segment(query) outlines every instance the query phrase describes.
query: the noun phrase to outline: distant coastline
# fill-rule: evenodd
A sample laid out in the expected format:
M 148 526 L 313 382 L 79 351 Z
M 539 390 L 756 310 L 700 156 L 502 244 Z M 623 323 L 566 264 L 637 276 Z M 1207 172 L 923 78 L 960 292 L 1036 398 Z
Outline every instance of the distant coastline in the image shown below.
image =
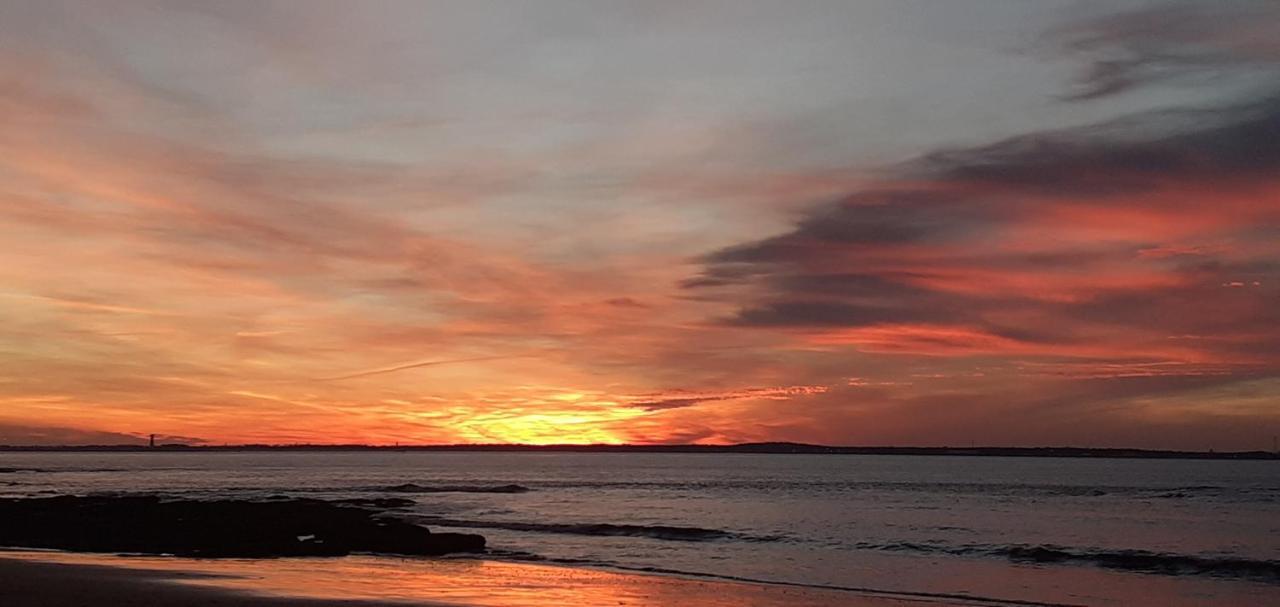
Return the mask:
M 1188 451 L 1123 448 L 1044 447 L 882 447 L 832 446 L 783 442 L 767 442 L 726 445 L 611 445 L 605 444 L 577 445 L 467 444 L 433 445 L 290 444 L 195 445 L 167 444 L 154 446 L 132 445 L 27 446 L 13 445 L 0 445 L 0 452 L 323 452 L 362 451 L 412 452 L 611 453 L 687 454 L 695 453 L 768 454 L 893 455 L 940 456 L 1021 457 L 1146 459 L 1280 460 L 1280 454 L 1266 451 Z

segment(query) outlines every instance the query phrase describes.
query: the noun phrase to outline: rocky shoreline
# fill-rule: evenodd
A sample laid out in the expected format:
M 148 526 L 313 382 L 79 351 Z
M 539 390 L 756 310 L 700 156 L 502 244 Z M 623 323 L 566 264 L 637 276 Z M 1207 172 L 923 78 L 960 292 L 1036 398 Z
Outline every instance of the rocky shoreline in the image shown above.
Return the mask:
M 357 552 L 421 556 L 484 552 L 485 537 L 473 534 L 439 533 L 360 504 L 330 502 L 313 499 L 284 498 L 259 501 L 169 499 L 147 495 L 124 496 L 70 496 L 0 499 L 0 546 L 78 551 L 170 555 L 205 558 L 248 558 L 310 556 L 342 556 Z

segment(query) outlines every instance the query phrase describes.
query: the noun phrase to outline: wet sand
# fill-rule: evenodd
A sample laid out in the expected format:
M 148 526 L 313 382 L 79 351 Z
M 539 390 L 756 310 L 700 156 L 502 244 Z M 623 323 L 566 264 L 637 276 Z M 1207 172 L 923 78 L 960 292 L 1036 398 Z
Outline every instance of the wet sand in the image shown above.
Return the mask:
M 16 607 L 124 607 L 136 606 L 177 607 L 227 607 L 231 606 L 278 607 L 386 607 L 394 603 L 353 600 L 328 600 L 309 598 L 258 595 L 211 585 L 198 585 L 186 583 L 200 578 L 199 574 L 92 565 L 43 562 L 26 559 L 0 558 L 0 594 L 5 605 Z
M 338 558 L 202 560 L 161 557 L 126 557 L 45 552 L 0 552 L 0 596 L 8 607 L 125 607 L 129 606 L 180 607 L 388 607 L 396 605 L 458 605 L 474 607 L 562 607 L 566 605 L 640 607 L 679 605 L 694 607 L 735 607 L 745 605 L 764 607 L 933 607 L 945 605 L 990 606 L 996 603 L 929 597 L 878 596 L 865 593 L 690 579 L 677 577 L 473 560 L 394 559 L 362 556 Z

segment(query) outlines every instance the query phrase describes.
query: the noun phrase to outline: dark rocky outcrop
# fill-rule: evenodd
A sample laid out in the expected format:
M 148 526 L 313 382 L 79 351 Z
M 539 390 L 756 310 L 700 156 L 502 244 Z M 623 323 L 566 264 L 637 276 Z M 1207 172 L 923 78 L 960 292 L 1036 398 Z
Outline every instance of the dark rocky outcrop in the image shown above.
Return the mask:
M 123 552 L 201 557 L 341 556 L 355 551 L 404 555 L 440 555 L 450 553 L 484 551 L 485 539 L 477 534 L 431 533 L 427 528 L 386 516 L 375 510 L 308 499 L 256 501 L 234 500 L 205 501 L 164 499 L 153 496 L 63 496 L 47 498 L 0 499 L 0 546 L 56 549 L 93 552 Z

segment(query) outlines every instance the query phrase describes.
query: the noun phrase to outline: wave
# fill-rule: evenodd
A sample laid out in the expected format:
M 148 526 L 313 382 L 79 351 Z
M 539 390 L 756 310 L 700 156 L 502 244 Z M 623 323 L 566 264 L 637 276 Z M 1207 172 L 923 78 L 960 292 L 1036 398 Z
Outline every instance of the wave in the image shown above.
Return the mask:
M 422 485 L 414 483 L 406 483 L 395 485 L 360 488 L 361 490 L 400 493 L 481 493 L 512 494 L 530 492 L 530 488 L 516 484 L 492 485 Z
M 228 487 L 215 489 L 222 492 L 235 491 L 239 492 L 268 491 L 284 493 L 349 493 L 353 492 L 378 493 L 425 494 L 440 493 L 469 493 L 514 494 L 529 492 L 531 488 L 516 484 L 431 484 L 403 483 L 391 485 L 321 487 L 295 487 L 291 488 L 273 487 Z
M 413 499 L 399 498 L 384 498 L 375 497 L 373 498 L 348 498 L 327 500 L 329 503 L 348 506 L 396 510 L 413 507 L 417 504 Z M 294 499 L 287 496 L 273 496 L 273 499 Z
M 1089 485 L 1028 483 L 937 482 L 903 481 L 794 481 L 725 479 L 721 480 L 686 482 L 676 481 L 552 481 L 537 483 L 539 487 L 557 488 L 636 489 L 671 490 L 729 490 L 752 491 L 888 492 L 999 495 L 1035 497 L 1096 497 L 1112 495 L 1156 497 L 1185 497 L 1233 492 L 1253 493 L 1274 491 L 1274 488 L 1203 486 L 1157 486 Z
M 0 474 L 35 473 L 49 474 L 58 473 L 97 472 L 123 472 L 127 470 L 117 468 L 84 467 L 82 468 L 49 468 L 27 467 L 0 467 Z
M 1113 551 L 1075 550 L 1053 546 L 1009 546 L 997 551 L 1012 560 L 1037 563 L 1078 562 L 1109 568 L 1175 575 L 1200 574 L 1229 577 L 1245 577 L 1280 582 L 1280 560 L 1259 560 L 1236 557 L 1204 556 L 1162 553 L 1140 550 L 1121 550 Z
M 515 484 L 431 484 L 404 483 L 392 485 L 353 486 L 304 486 L 294 487 L 272 486 L 242 486 L 208 487 L 176 492 L 167 491 L 162 493 L 172 493 L 176 495 L 207 494 L 217 495 L 262 493 L 283 496 L 298 494 L 330 494 L 349 495 L 353 493 L 389 493 L 412 494 L 459 493 L 516 494 L 532 491 L 529 487 Z M 125 491 L 120 494 L 147 492 Z
M 777 536 L 757 536 L 724 530 L 682 526 L 618 524 L 612 523 L 537 523 L 529 522 L 472 520 L 430 516 L 423 516 L 421 520 L 438 526 L 461 528 L 486 528 L 541 533 L 596 536 L 639 537 L 673 541 L 696 542 L 723 540 L 739 540 L 765 542 L 777 541 L 785 539 Z
M 854 546 L 859 549 L 957 555 L 994 556 L 1003 557 L 1015 562 L 1043 564 L 1053 563 L 1084 564 L 1110 569 L 1169 575 L 1207 575 L 1221 577 L 1245 578 L 1271 582 L 1280 582 L 1280 560 L 1251 559 L 1242 557 L 1176 554 L 1134 549 L 1086 549 L 1065 547 L 1049 544 L 1042 545 L 1016 544 L 1007 545 L 969 544 L 955 546 L 907 542 L 880 543 L 861 543 Z

